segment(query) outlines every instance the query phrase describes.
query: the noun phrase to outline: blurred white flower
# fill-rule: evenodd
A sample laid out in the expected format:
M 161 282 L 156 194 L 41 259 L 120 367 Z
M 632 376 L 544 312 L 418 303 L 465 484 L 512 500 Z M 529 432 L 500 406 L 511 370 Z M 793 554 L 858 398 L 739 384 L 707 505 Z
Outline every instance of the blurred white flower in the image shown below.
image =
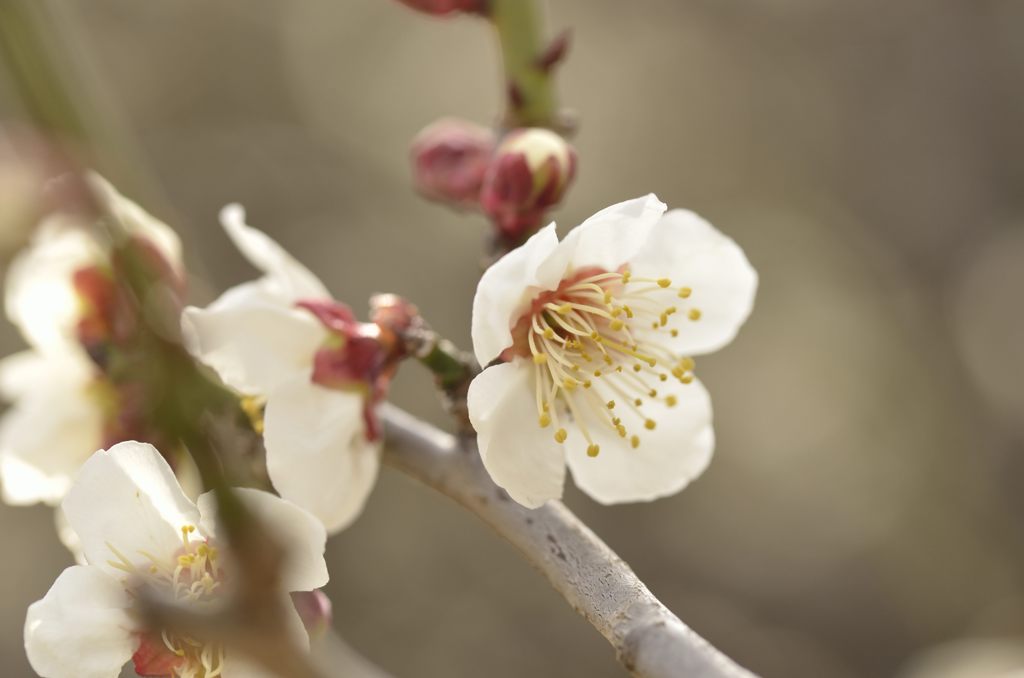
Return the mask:
M 692 212 L 667 209 L 654 195 L 611 206 L 592 216 L 559 243 L 552 223 L 492 266 L 480 280 L 473 306 L 472 337 L 476 357 L 483 366 L 497 360 L 472 382 L 468 395 L 469 415 L 478 434 L 482 459 L 493 480 L 521 504 L 533 508 L 561 495 L 567 463 L 579 487 L 602 504 L 650 500 L 677 492 L 706 468 L 714 446 L 710 397 L 694 375 L 693 356 L 711 352 L 730 342 L 752 309 L 758 278 L 739 246 Z
M 219 549 L 214 496 L 207 492 L 194 505 L 183 493 L 167 463 L 152 445 L 128 441 L 96 453 L 84 464 L 63 505 L 65 515 L 80 540 L 86 563 L 65 569 L 43 599 L 29 606 L 25 626 L 25 647 L 32 667 L 44 678 L 116 678 L 127 661 L 132 660 L 137 674 L 194 677 L 251 675 L 222 646 L 195 638 L 142 628 L 135 607 L 141 587 L 151 587 L 199 610 L 209 610 L 226 594 L 235 566 Z M 289 591 L 310 591 L 327 583 L 328 575 L 323 555 L 327 535 L 317 520 L 303 510 L 271 494 L 245 488 L 235 492 L 286 551 L 280 596 L 296 643 L 309 646 L 302 622 L 287 596 Z
M 0 421 L 0 478 L 3 500 L 9 504 L 59 503 L 79 467 L 92 452 L 106 443 L 107 434 L 116 437 L 118 427 L 111 425 L 116 415 L 117 391 L 103 376 L 100 365 L 89 357 L 102 361 L 109 338 L 126 325 L 113 290 L 110 258 L 80 217 L 57 213 L 44 220 L 29 246 L 12 261 L 5 282 L 5 305 L 8 318 L 20 329 L 31 349 L 0 360 L 0 397 L 13 404 Z M 108 211 L 119 216 L 129 234 L 154 252 L 179 276 L 182 267 L 180 245 L 176 235 L 165 225 L 155 220 L 94 174 L 89 181 Z
M 380 446 L 373 409 L 379 396 L 380 354 L 376 349 L 375 326 L 357 323 L 348 308 L 333 300 L 321 281 L 265 234 L 245 224 L 245 217 L 240 205 L 227 206 L 220 217 L 226 232 L 246 258 L 264 273 L 263 278 L 231 288 L 205 309 L 185 308 L 182 331 L 189 351 L 216 371 L 225 383 L 245 395 L 265 398 L 264 435 L 268 475 L 279 494 L 316 515 L 333 534 L 347 526 L 358 516 L 375 482 L 379 468 Z

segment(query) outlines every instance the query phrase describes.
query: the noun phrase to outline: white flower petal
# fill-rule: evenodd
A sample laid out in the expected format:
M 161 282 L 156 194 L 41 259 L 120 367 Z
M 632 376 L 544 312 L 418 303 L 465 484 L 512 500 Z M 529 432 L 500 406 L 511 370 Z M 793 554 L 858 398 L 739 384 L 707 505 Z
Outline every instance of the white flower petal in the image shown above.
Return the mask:
M 19 328 L 26 340 L 37 349 L 45 351 L 58 351 L 67 350 L 76 343 L 75 328 L 80 310 L 80 302 L 73 286 L 73 276 L 76 271 L 103 261 L 104 255 L 95 241 L 86 230 L 66 216 L 58 215 L 44 221 L 33 237 L 31 244 L 14 258 L 7 272 L 5 288 L 5 307 L 8 318 Z
M 286 381 L 311 374 L 314 354 L 327 335 L 326 330 L 313 316 L 301 310 L 266 305 L 236 306 L 221 310 L 187 307 L 182 316 L 182 329 L 185 345 L 191 353 L 216 371 L 225 383 L 246 394 L 267 394 Z
M 144 238 L 154 246 L 174 269 L 180 273 L 184 271 L 181 242 L 176 233 L 161 221 L 155 218 L 134 202 L 123 196 L 103 177 L 93 172 L 89 174 L 88 179 L 93 189 L 103 201 L 107 210 L 114 214 L 130 235 Z
M 558 245 L 554 222 L 536 233 L 524 244 L 508 253 L 487 269 L 479 281 L 473 302 L 472 321 L 472 339 L 475 355 L 480 365 L 485 366 L 512 344 L 511 327 L 537 290 L 556 288 L 562 272 L 541 276 L 537 273 Z
M 324 552 L 327 537 L 324 527 L 314 516 L 299 507 L 268 492 L 249 488 L 239 488 L 234 490 L 237 496 L 286 554 L 281 584 L 284 591 L 309 591 L 325 585 L 329 578 Z M 198 506 L 201 516 L 201 529 L 206 536 L 215 537 L 217 533 L 216 515 L 217 511 L 216 498 L 212 492 L 207 492 L 199 497 Z
M 0 398 L 10 401 L 40 393 L 57 393 L 73 387 L 89 384 L 97 370 L 81 351 L 71 350 L 44 354 L 34 350 L 28 350 L 13 354 L 0 359 Z
M 245 211 L 239 204 L 231 204 L 222 209 L 220 217 L 223 227 L 241 253 L 257 268 L 266 274 L 267 283 L 276 293 L 292 302 L 302 299 L 330 299 L 331 295 L 319 279 L 266 234 L 245 224 Z
M 366 441 L 363 414 L 363 397 L 358 394 L 323 388 L 306 379 L 293 380 L 270 394 L 265 412 L 265 430 L 264 435 L 268 471 L 274 486 L 281 496 L 315 515 L 332 534 L 348 526 L 360 513 L 376 480 L 380 461 L 380 445 Z
M 615 204 L 600 211 L 569 232 L 542 268 L 542 275 L 555 277 L 559 281 L 568 273 L 578 270 L 593 267 L 612 272 L 625 263 L 643 247 L 651 230 L 665 212 L 666 206 L 653 194 L 642 197 Z
M 24 632 L 26 653 L 33 668 L 43 678 L 116 678 L 120 673 L 122 666 L 129 661 L 137 644 L 132 635 L 133 623 L 127 611 L 132 601 L 118 580 L 97 568 L 85 566 L 73 566 L 63 571 L 44 598 L 28 607 Z
M 533 364 L 526 361 L 518 360 L 488 367 L 472 381 L 468 394 L 469 417 L 478 434 L 478 442 L 483 463 L 495 483 L 506 490 L 515 501 L 529 508 L 539 507 L 547 501 L 561 497 L 565 473 L 564 451 L 553 439 L 554 427 L 540 428 L 538 421 L 533 382 Z
M 198 526 L 200 515 L 194 504 L 185 497 L 169 466 L 152 445 L 129 440 L 97 452 L 83 465 L 62 506 L 69 522 L 81 540 L 83 550 L 89 563 L 118 572 L 106 562 L 115 558 L 111 545 L 132 562 L 149 565 L 150 561 L 143 551 L 162 561 L 169 560 L 182 545 L 181 528 L 187 525 Z
M 666 214 L 651 232 L 647 243 L 631 262 L 631 270 L 637 277 L 670 278 L 672 287 L 651 294 L 658 304 L 678 307 L 671 326 L 679 329 L 679 336 L 671 340 L 664 332 L 658 333 L 660 340 L 680 355 L 696 355 L 715 351 L 732 340 L 752 310 L 758 282 L 757 274 L 738 245 L 696 214 L 685 210 L 672 210 Z M 698 309 L 701 315 L 698 321 L 689 321 L 686 316 L 691 309 Z M 691 295 L 684 299 L 678 297 L 677 290 L 683 286 L 691 288 Z
M 59 505 L 54 511 L 54 520 L 58 538 L 61 543 L 69 550 L 76 564 L 84 566 L 88 564 L 81 547 L 81 542 L 68 521 L 62 509 Z
M 568 445 L 567 461 L 577 486 L 597 501 L 606 504 L 647 501 L 675 494 L 702 473 L 710 461 L 714 446 L 710 397 L 701 383 L 697 380 L 674 391 L 679 401 L 673 408 L 651 399 L 644 404 L 645 415 L 655 420 L 658 426 L 652 431 L 646 430 L 638 419 L 623 415 L 623 422 L 630 431 L 640 436 L 640 447 L 634 449 L 608 426 L 595 421 L 589 424 L 589 430 L 594 440 L 601 448 L 598 457 L 588 457 L 585 444 Z
M 55 505 L 64 497 L 80 467 L 102 443 L 103 413 L 94 395 L 90 392 L 88 366 L 53 354 L 41 360 L 36 353 L 31 360 L 24 353 L 0 363 L 0 380 L 4 381 L 4 390 L 20 397 L 0 420 L 0 483 L 5 503 L 21 505 L 43 502 Z

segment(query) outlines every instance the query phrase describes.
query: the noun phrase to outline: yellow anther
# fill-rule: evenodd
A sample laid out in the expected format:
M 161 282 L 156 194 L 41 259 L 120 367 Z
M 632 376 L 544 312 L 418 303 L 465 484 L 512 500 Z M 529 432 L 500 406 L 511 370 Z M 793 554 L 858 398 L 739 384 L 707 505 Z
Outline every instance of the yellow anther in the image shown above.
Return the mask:
M 630 282 L 631 276 L 631 271 L 627 270 L 622 273 L 622 283 L 626 283 Z
M 633 369 L 635 372 L 639 372 L 642 370 L 642 366 L 638 363 L 633 365 Z
M 623 309 L 626 314 L 627 318 L 633 318 L 634 316 L 632 309 L 627 305 L 623 305 Z
M 667 308 L 665 312 L 666 315 L 671 315 L 676 313 L 678 309 L 674 306 L 670 306 L 672 307 Z
M 643 401 L 639 398 L 637 398 L 634 400 L 634 404 L 637 408 L 638 407 L 642 406 Z
M 656 330 L 657 329 L 659 328 L 659 322 L 657 321 L 653 321 L 651 327 Z
M 623 307 L 613 307 L 610 312 L 610 314 L 612 318 L 616 318 L 620 315 L 621 315 L 623 311 Z
M 602 376 L 602 372 L 600 369 L 596 369 L 595 371 L 594 369 L 593 376 L 596 377 L 600 377 Z
M 590 444 L 587 449 L 587 455 L 590 457 L 595 457 L 599 455 L 600 449 L 599 445 L 595 444 Z
M 660 373 L 662 374 L 659 374 L 659 380 L 663 382 L 667 381 L 668 378 L 668 374 L 664 373 Z
M 621 423 L 621 419 L 617 417 L 613 417 L 612 420 L 612 424 L 616 426 L 617 426 Z
M 646 361 L 650 367 L 654 368 L 657 364 L 657 360 L 653 358 L 648 358 Z
M 539 425 L 541 428 L 545 428 L 550 425 L 551 421 L 550 415 L 545 412 L 540 414 L 538 420 Z
M 574 364 L 569 370 L 575 373 L 579 372 L 581 368 L 580 367 L 579 365 Z
M 557 313 L 564 315 L 570 313 L 572 310 L 572 305 L 567 302 L 557 307 Z
M 548 402 L 542 402 L 542 411 L 545 412 L 549 412 L 550 408 L 550 406 Z
M 544 338 L 549 339 L 553 339 L 555 335 L 553 329 L 550 327 L 546 327 L 543 332 Z
M 673 328 L 671 329 L 670 330 L 670 335 L 673 337 L 677 337 L 679 333 L 678 329 Z
M 622 329 L 625 323 L 620 319 L 616 318 L 610 324 L 610 328 L 614 331 L 618 331 Z
M 690 374 L 686 374 L 680 379 L 682 383 L 687 384 L 691 384 L 694 380 L 694 375 Z
M 564 443 L 567 438 L 567 432 L 564 428 L 560 428 L 554 433 L 554 438 L 557 443 Z
M 578 382 L 572 378 L 566 378 L 563 382 L 563 387 L 568 391 L 572 391 L 578 386 Z
M 668 288 L 671 284 L 671 280 L 667 278 L 661 278 L 657 280 L 658 286 L 662 288 Z
M 695 367 L 695 361 L 689 357 L 685 357 L 680 360 L 679 367 L 685 371 L 692 371 Z
M 688 318 L 692 321 L 696 321 L 700 319 L 702 315 L 702 313 L 699 309 L 695 308 L 691 308 L 688 313 Z
M 627 434 L 627 431 L 625 427 L 621 424 L 616 424 L 616 429 L 620 437 L 621 437 L 625 438 Z
M 611 293 L 606 291 L 603 296 L 603 300 L 606 305 L 611 303 L 613 296 Z
M 159 567 L 158 569 L 156 565 L 150 565 L 149 570 L 150 574 L 155 574 L 159 572 Z
M 533 355 L 533 362 L 538 365 L 543 364 L 547 362 L 547 355 L 539 353 Z
M 619 365 L 615 367 L 615 371 L 619 373 L 622 373 L 623 371 L 623 366 Z M 609 364 L 611 364 L 611 361 L 609 357 Z
M 678 297 L 683 298 L 689 298 L 692 293 L 692 289 L 689 287 L 681 287 L 678 292 Z
M 190 554 L 185 554 L 178 557 L 177 561 L 180 566 L 185 567 L 190 567 L 194 562 L 195 558 Z
M 670 395 L 665 398 L 666 405 L 671 408 L 677 404 L 677 399 L 675 395 Z
M 640 440 L 638 436 L 634 435 L 630 438 L 631 447 L 635 449 L 639 447 L 640 443 Z
M 655 421 L 651 419 L 647 419 L 644 423 L 645 428 L 649 430 L 654 430 L 656 426 L 656 422 Z
M 660 316 L 659 321 L 660 326 L 664 326 L 667 325 L 668 321 L 668 314 L 663 312 Z
M 652 389 L 648 392 L 648 396 L 653 398 L 657 397 L 658 393 L 656 389 Z
M 583 387 L 586 388 L 591 388 L 592 384 L 591 380 L 585 380 L 583 383 Z
M 616 404 L 614 400 L 610 400 L 606 403 L 606 407 L 609 409 L 614 409 L 615 405 Z

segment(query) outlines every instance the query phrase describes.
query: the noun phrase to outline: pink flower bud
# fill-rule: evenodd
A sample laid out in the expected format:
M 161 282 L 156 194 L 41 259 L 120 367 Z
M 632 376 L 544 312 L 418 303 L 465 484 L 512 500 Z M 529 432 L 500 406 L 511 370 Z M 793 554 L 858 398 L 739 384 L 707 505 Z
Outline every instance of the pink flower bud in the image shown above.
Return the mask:
M 317 589 L 312 591 L 293 592 L 290 594 L 294 605 L 311 639 L 319 638 L 329 629 L 332 621 L 332 604 L 330 600 L 322 590 Z
M 482 210 L 494 221 L 502 238 L 510 245 L 518 245 L 539 227 L 546 211 L 560 201 L 575 173 L 576 159 L 574 150 L 561 136 L 544 128 L 525 128 L 512 131 L 503 139 L 490 163 L 480 197 Z
M 494 145 L 494 138 L 491 130 L 467 121 L 453 118 L 443 118 L 423 129 L 413 141 L 411 149 L 415 185 L 418 191 L 426 198 L 463 207 L 471 207 L 477 203 L 480 190 Z
M 399 0 L 410 8 L 432 15 L 439 16 L 460 12 L 483 14 L 486 8 L 486 0 Z

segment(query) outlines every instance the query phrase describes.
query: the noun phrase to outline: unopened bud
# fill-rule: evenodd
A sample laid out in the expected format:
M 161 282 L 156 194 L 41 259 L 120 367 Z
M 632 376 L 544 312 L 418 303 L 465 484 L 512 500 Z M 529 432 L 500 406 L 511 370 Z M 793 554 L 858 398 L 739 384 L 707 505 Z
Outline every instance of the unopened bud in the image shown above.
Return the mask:
M 322 590 L 317 589 L 312 591 L 294 592 L 290 594 L 295 608 L 307 632 L 312 639 L 316 639 L 322 636 L 330 628 L 332 620 L 332 604 L 330 600 Z
M 415 184 L 418 191 L 428 199 L 449 203 L 461 207 L 471 207 L 477 204 L 480 191 L 494 145 L 493 133 L 486 128 L 464 120 L 444 117 L 422 130 L 413 141 L 411 151 Z
M 404 4 L 411 8 L 431 15 L 440 16 L 461 12 L 483 14 L 486 8 L 486 0 L 399 0 Z
M 511 244 L 519 244 L 539 227 L 546 211 L 560 201 L 575 174 L 576 159 L 574 149 L 559 135 L 544 128 L 526 128 L 511 131 L 499 146 L 488 168 L 480 198 L 482 209 L 494 222 L 504 240 Z

